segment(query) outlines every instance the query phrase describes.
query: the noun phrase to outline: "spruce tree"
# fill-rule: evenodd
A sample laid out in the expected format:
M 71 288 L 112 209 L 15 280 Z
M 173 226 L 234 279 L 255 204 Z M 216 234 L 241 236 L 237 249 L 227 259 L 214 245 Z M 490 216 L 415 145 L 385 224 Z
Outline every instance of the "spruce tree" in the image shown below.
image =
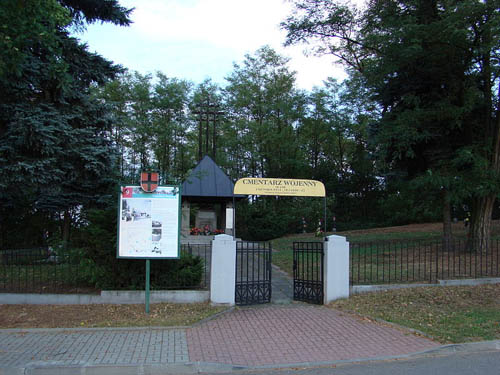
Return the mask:
M 89 52 L 86 46 L 69 34 L 73 27 L 83 27 L 87 23 L 99 21 L 123 25 L 129 24 L 129 10 L 120 7 L 117 1 L 27 0 L 9 0 L 0 6 L 0 49 L 5 57 L 0 64 L 0 233 L 14 233 L 12 226 L 14 216 L 23 217 L 23 227 L 30 224 L 30 216 L 42 216 L 46 218 L 64 217 L 63 239 L 68 240 L 71 214 L 79 212 L 83 206 L 95 204 L 106 193 L 113 182 L 115 153 L 110 141 L 110 126 L 105 105 L 93 96 L 92 88 L 103 84 L 117 75 L 122 69 L 100 56 Z M 23 238 L 22 230 L 18 230 L 18 238 L 0 238 L 0 245 L 19 246 L 30 239 Z M 41 226 L 40 233 L 49 228 Z

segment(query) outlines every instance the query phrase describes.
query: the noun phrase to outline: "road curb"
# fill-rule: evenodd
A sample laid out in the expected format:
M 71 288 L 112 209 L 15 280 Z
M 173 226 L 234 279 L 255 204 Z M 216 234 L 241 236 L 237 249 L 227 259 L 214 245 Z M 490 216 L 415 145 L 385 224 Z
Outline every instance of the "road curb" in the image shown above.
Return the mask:
M 243 366 L 218 363 L 196 362 L 176 363 L 168 364 L 132 365 L 58 366 L 54 362 L 41 365 L 41 364 L 21 368 L 5 367 L 0 367 L 0 375 L 51 375 L 56 373 L 60 375 L 71 375 L 77 373 L 81 375 L 141 375 L 145 374 L 156 375 L 163 375 L 167 373 L 189 374 L 206 373 L 224 373 L 253 370 L 300 368 L 308 368 L 332 366 L 355 363 L 413 359 L 426 357 L 451 355 L 458 353 L 475 353 L 485 351 L 500 351 L 500 340 L 446 345 L 434 349 L 402 355 L 366 358 L 358 358 L 343 360 L 315 362 L 307 362 L 253 366 Z

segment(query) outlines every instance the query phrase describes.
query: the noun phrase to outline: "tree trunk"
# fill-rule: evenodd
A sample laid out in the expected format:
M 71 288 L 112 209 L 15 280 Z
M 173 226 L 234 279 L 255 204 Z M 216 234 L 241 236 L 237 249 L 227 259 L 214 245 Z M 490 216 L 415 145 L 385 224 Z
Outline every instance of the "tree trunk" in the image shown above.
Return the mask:
M 451 249 L 452 243 L 452 236 L 451 215 L 451 206 L 450 201 L 448 198 L 449 193 L 446 191 L 444 191 L 443 196 L 443 251 L 449 251 L 453 249 Z
M 497 175 L 500 171 L 500 104 L 498 104 L 493 114 L 492 81 L 493 83 L 491 60 L 492 50 L 485 50 L 481 58 L 481 72 L 483 77 L 484 111 L 484 144 L 487 150 L 491 149 L 490 163 L 489 170 Z M 469 251 L 482 252 L 487 252 L 490 242 L 492 213 L 497 191 L 488 195 L 480 197 L 474 199 L 474 203 L 470 227 L 468 235 L 467 248 Z M 482 36 L 485 47 L 491 42 L 492 35 L 489 28 L 486 28 Z M 497 93 L 500 95 L 500 86 Z
M 467 248 L 469 251 L 480 252 L 486 252 L 488 249 L 490 241 L 491 229 L 491 220 L 493 208 L 496 199 L 496 195 L 490 194 L 490 195 L 476 199 L 474 203 L 473 212 L 467 242 Z

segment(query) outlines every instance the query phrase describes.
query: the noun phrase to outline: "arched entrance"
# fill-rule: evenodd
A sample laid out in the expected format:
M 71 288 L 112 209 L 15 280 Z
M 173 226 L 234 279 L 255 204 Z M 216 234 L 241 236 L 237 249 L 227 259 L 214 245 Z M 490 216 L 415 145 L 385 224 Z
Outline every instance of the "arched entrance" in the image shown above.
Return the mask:
M 272 293 L 271 286 L 271 264 L 272 250 L 270 244 L 258 245 L 254 243 L 242 243 L 238 242 L 236 264 L 236 304 L 242 304 L 263 303 L 270 302 Z M 323 261 L 324 257 L 323 241 L 315 242 L 294 242 L 293 247 L 293 299 L 311 303 L 322 304 L 324 297 Z M 324 228 L 326 234 L 326 193 L 324 185 L 320 181 L 310 180 L 267 178 L 244 178 L 237 181 L 234 188 L 233 195 L 262 195 L 300 197 L 324 197 Z

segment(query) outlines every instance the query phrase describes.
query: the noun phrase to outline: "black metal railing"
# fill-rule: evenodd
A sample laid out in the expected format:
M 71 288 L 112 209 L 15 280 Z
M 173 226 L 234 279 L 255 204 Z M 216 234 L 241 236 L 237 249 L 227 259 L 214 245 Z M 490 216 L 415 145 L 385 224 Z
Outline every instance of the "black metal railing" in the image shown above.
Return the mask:
M 440 239 L 428 240 L 391 241 L 367 243 L 350 243 L 350 285 L 373 284 L 408 283 L 434 283 L 438 280 L 472 278 L 496 277 L 500 276 L 500 253 L 498 240 L 491 240 L 486 243 L 464 239 L 454 239 L 447 241 Z
M 202 275 L 201 284 L 197 286 L 195 285 L 186 286 L 185 289 L 209 289 L 210 285 L 211 267 L 212 249 L 211 243 L 205 244 L 181 244 L 181 254 L 183 253 L 188 254 L 193 256 L 197 256 L 201 258 L 203 262 L 203 271 Z
M 271 271 L 272 251 L 270 243 L 260 242 L 248 242 L 238 241 L 236 249 L 236 270 L 235 303 L 238 305 L 244 305 L 268 303 L 271 301 Z
M 0 292 L 5 293 L 95 293 L 99 291 L 83 271 L 82 264 L 88 261 L 82 255 L 75 252 L 68 252 L 63 255 L 46 248 L 0 250 Z M 151 260 L 151 281 L 152 289 L 208 289 L 210 284 L 211 254 L 211 244 L 182 244 L 181 249 L 181 254 L 187 254 L 201 258 L 202 268 L 201 278 L 189 277 L 181 273 L 168 278 L 162 276 L 171 271 L 168 264 L 169 260 Z
M 59 293 L 63 292 L 68 293 L 82 293 L 94 290 L 83 281 L 83 276 L 80 271 L 80 260 L 75 257 L 67 255 L 57 255 L 51 248 L 35 248 L 31 249 L 18 249 L 0 250 L 0 292 L 9 293 Z

